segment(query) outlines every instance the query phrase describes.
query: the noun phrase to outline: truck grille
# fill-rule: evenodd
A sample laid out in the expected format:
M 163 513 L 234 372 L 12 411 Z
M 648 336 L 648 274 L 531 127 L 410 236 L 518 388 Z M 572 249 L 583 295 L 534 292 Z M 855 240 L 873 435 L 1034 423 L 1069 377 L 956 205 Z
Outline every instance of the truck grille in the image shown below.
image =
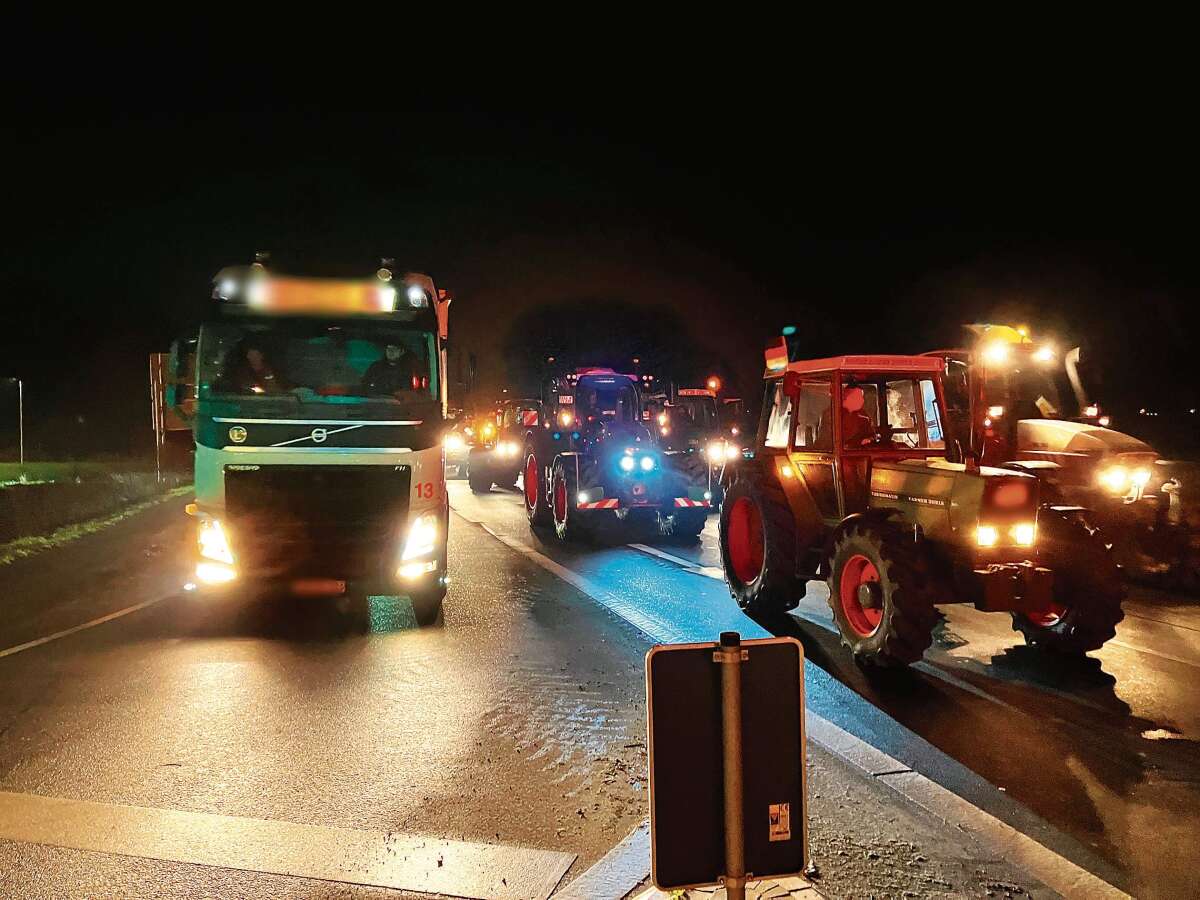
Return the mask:
M 384 576 L 395 558 L 409 503 L 410 469 L 406 466 L 363 466 L 271 465 L 267 466 L 225 466 L 225 499 L 235 559 L 240 570 L 248 576 L 272 577 L 316 575 L 349 579 Z

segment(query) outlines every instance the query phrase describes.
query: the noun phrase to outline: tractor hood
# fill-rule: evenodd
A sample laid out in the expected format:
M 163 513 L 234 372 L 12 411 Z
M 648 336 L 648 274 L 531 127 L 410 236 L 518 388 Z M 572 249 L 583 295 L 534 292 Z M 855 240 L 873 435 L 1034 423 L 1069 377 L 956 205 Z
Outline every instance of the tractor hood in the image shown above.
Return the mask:
M 1044 419 L 1023 419 L 1018 422 L 1018 450 L 1023 452 L 1066 453 L 1100 456 L 1131 453 L 1157 455 L 1153 448 L 1144 442 L 1129 435 L 1113 430 L 1093 425 L 1068 421 Z

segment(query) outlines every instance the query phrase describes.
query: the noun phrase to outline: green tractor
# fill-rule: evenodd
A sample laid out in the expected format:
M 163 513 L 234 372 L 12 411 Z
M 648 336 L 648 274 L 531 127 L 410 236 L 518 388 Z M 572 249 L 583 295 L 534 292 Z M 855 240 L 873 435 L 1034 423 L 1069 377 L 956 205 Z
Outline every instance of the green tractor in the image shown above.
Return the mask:
M 790 361 L 784 342 L 767 350 L 766 390 L 757 438 L 743 460 L 725 470 L 726 494 L 720 522 L 720 546 L 726 579 L 735 600 L 752 618 L 767 619 L 796 607 L 811 580 L 827 581 L 831 611 L 843 640 L 860 663 L 891 667 L 919 661 L 930 644 L 940 604 L 971 603 L 982 611 L 1006 612 L 1030 645 L 1073 655 L 1095 650 L 1116 634 L 1124 591 L 1110 551 L 1082 508 L 1039 504 L 1039 480 L 1025 472 L 979 466 L 947 432 L 941 358 L 917 356 L 847 356 L 811 361 Z

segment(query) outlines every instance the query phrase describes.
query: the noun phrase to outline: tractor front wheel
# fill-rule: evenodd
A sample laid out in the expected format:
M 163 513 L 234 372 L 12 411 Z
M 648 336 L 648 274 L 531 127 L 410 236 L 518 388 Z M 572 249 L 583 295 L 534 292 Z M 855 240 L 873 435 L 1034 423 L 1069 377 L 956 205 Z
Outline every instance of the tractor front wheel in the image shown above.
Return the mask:
M 924 586 L 924 562 L 920 546 L 907 534 L 885 524 L 852 527 L 837 541 L 830 566 L 829 603 L 844 644 L 854 653 L 856 662 L 882 666 L 903 666 L 920 660 L 932 641 L 932 630 L 937 620 L 937 612 Z
M 1013 614 L 1013 629 L 1021 632 L 1029 645 L 1065 654 L 1083 654 L 1099 648 L 1116 635 L 1116 625 L 1125 617 L 1121 605 L 1125 594 L 1119 571 L 1111 552 L 1098 531 L 1076 512 L 1059 512 L 1051 508 L 1039 513 L 1038 528 L 1039 562 L 1051 568 L 1053 575 L 1052 599 L 1043 610 Z
M 531 449 L 526 453 L 523 471 L 523 493 L 528 522 L 533 528 L 552 524 L 552 517 L 543 482 L 543 469 L 535 452 Z
M 583 527 L 577 504 L 578 487 L 574 466 L 561 459 L 553 465 L 551 480 L 551 510 L 556 536 L 563 542 L 576 540 L 583 536 Z
M 796 579 L 797 553 L 794 521 L 782 490 L 776 482 L 769 482 L 759 471 L 745 473 L 731 486 L 726 494 L 720 517 L 720 547 L 725 577 L 732 596 L 749 616 L 760 617 L 781 614 L 796 607 L 804 593 L 803 585 Z

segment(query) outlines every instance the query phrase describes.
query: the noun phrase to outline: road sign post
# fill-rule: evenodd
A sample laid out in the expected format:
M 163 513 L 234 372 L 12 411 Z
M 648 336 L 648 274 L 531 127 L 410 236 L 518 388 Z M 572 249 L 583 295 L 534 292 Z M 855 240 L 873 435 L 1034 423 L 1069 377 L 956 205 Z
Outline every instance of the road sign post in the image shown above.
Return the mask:
M 647 698 L 650 769 L 652 874 L 656 887 L 666 890 L 722 884 L 731 900 L 744 899 L 747 880 L 801 875 L 808 860 L 804 778 L 803 649 L 793 637 L 741 642 L 738 633 L 728 632 L 716 643 L 654 646 L 647 656 Z

